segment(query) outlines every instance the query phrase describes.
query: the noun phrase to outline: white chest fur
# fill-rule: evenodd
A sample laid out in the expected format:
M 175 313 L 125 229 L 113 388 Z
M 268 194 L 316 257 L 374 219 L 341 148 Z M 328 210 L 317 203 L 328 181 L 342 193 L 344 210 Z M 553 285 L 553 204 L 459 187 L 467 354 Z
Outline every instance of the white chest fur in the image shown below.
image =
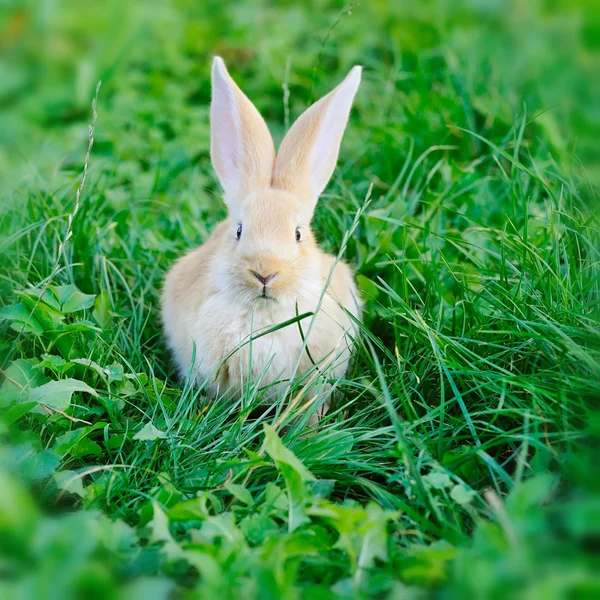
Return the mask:
M 296 318 L 296 309 L 275 304 L 271 307 L 265 300 L 265 305 L 240 311 L 240 306 L 229 302 L 218 296 L 209 297 L 202 305 L 188 329 L 196 348 L 196 370 L 198 380 L 207 382 L 212 393 L 216 394 L 230 388 L 243 389 L 251 382 L 262 387 L 281 381 L 286 382 L 297 373 L 303 373 L 313 365 L 311 359 L 316 362 L 341 354 L 341 368 L 336 369 L 343 374 L 349 354 L 344 334 L 349 325 L 346 314 L 329 295 L 325 295 L 319 311 L 311 327 L 312 316 L 300 320 L 301 332 L 298 321 L 279 328 L 282 323 Z M 317 302 L 310 305 L 303 303 L 298 305 L 298 314 L 317 311 Z M 310 356 L 303 347 L 303 335 L 307 340 Z

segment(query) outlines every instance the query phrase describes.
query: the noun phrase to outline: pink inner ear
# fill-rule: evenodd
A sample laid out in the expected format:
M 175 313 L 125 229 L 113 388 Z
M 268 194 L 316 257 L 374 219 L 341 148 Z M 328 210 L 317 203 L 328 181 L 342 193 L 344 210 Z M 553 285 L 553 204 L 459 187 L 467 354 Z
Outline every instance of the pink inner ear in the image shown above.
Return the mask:
M 232 193 L 236 188 L 239 181 L 239 173 L 242 156 L 240 124 L 235 101 L 234 92 L 219 73 L 213 79 L 213 97 L 211 107 L 211 127 L 212 161 L 222 186 L 226 193 Z
M 326 186 L 333 172 L 339 151 L 341 137 L 344 128 L 340 128 L 335 118 L 331 118 L 326 114 L 318 133 L 316 141 L 311 154 L 312 178 L 314 179 L 313 186 L 317 189 L 321 189 Z M 334 114 L 333 107 L 329 107 L 328 114 Z
M 313 188 L 320 193 L 327 184 L 335 168 L 343 135 L 346 127 L 356 89 L 360 78 L 354 85 L 342 85 L 334 93 L 322 116 L 317 136 L 311 154 L 311 176 Z
M 304 112 L 294 124 L 281 143 L 277 157 L 274 174 L 275 185 L 291 191 L 295 189 L 300 195 L 311 199 L 311 209 L 328 182 L 335 168 L 342 138 L 348 119 L 353 99 L 360 82 L 361 68 L 357 66 L 352 69 L 344 81 L 328 95 L 323 97 Z

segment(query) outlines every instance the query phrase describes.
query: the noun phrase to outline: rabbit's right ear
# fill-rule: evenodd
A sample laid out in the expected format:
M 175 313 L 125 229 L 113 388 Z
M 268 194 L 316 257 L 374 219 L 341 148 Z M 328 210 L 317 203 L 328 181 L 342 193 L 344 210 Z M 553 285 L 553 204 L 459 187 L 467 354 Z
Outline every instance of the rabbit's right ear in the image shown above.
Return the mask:
M 270 185 L 275 158 L 274 144 L 266 124 L 256 108 L 230 77 L 223 61 L 220 57 L 215 57 L 212 66 L 212 97 L 210 113 L 211 129 L 211 157 L 213 165 L 223 189 L 225 202 L 230 210 L 235 210 L 236 204 L 251 192 Z
M 332 176 L 335 168 L 342 138 L 349 116 L 353 100 L 361 81 L 361 66 L 355 66 L 341 83 L 331 92 L 322 98 L 305 111 L 294 124 L 284 138 L 278 151 L 273 178 L 273 187 L 294 193 L 305 200 L 305 207 L 311 215 L 318 198 Z

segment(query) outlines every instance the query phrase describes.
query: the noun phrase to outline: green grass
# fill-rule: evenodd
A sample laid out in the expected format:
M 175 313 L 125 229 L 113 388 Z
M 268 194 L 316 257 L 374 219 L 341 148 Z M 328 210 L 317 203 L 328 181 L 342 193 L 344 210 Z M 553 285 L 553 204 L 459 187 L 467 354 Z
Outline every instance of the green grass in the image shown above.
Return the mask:
M 96 3 L 82 11 L 76 2 L 11 3 L 1 22 L 6 52 L 0 63 L 0 165 L 2 169 L 0 357 L 3 379 L 0 396 L 0 596 L 10 598 L 198 597 L 207 598 L 591 597 L 600 587 L 592 567 L 600 506 L 594 480 L 600 379 L 597 117 L 591 68 L 598 54 L 592 7 L 501 2 L 365 3 L 351 7 L 328 1 L 279 4 L 248 0 L 231 7 L 222 2 Z M 331 89 L 355 62 L 366 69 L 333 181 L 321 199 L 313 223 L 322 248 L 343 255 L 355 268 L 366 306 L 353 368 L 335 387 L 334 408 L 315 429 L 307 429 L 308 417 L 328 392 L 321 387 L 313 405 L 291 407 L 282 397 L 273 411 L 256 416 L 261 390 L 250 387 L 244 397 L 205 402 L 201 392 L 178 381 L 160 330 L 158 299 L 163 275 L 178 256 L 203 242 L 225 213 L 208 155 L 209 64 L 213 53 L 222 54 L 232 74 L 264 114 L 277 140 L 308 103 Z M 90 106 L 100 79 L 96 120 Z M 86 158 L 92 120 L 94 148 Z

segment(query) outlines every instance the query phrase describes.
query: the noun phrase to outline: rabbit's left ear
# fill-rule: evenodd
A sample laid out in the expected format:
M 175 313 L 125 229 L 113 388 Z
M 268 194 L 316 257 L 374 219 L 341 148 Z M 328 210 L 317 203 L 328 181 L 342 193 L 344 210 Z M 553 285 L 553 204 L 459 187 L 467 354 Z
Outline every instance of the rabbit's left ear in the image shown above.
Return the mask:
M 273 187 L 286 190 L 299 196 L 309 204 L 311 212 L 332 175 L 335 168 L 344 131 L 346 127 L 353 100 L 361 80 L 361 66 L 355 66 L 346 77 L 334 90 L 307 109 L 298 119 L 284 138 L 277 155 L 273 177 Z
M 266 124 L 256 108 L 231 78 L 222 59 L 215 56 L 212 68 L 212 99 L 210 112 L 211 130 L 211 159 L 223 189 L 225 202 L 230 210 L 235 210 L 241 200 L 250 193 L 258 189 L 270 186 L 275 158 L 274 144 Z

